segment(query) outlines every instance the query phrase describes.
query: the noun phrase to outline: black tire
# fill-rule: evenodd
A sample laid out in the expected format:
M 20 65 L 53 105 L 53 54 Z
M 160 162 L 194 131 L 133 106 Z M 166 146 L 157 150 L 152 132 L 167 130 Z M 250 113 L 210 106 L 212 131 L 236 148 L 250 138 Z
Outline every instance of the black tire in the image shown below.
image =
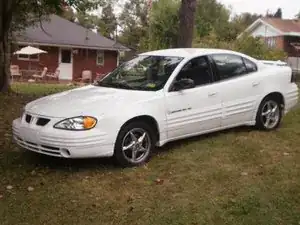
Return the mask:
M 278 99 L 271 96 L 264 98 L 259 107 L 256 117 L 256 123 L 255 127 L 260 130 L 269 131 L 274 130 L 278 128 L 281 122 L 282 118 L 282 113 L 283 109 L 282 104 Z M 264 122 L 264 120 L 262 114 L 264 112 L 266 105 L 269 102 L 271 102 L 276 104 L 278 108 L 278 119 L 276 123 L 274 121 L 274 125 L 270 127 L 267 127 Z
M 137 122 L 132 122 L 122 127 L 117 137 L 114 150 L 114 159 L 116 160 L 117 164 L 122 166 L 125 167 L 133 167 L 140 166 L 148 162 L 155 147 L 156 140 L 156 136 L 154 130 L 151 126 L 144 122 L 140 121 L 135 121 Z M 126 158 L 126 154 L 123 150 L 123 144 L 124 138 L 127 138 L 128 133 L 133 130 L 134 130 L 137 129 L 142 130 L 146 132 L 149 138 L 150 147 L 146 154 L 144 155 L 142 159 L 136 162 L 130 161 L 127 156 Z

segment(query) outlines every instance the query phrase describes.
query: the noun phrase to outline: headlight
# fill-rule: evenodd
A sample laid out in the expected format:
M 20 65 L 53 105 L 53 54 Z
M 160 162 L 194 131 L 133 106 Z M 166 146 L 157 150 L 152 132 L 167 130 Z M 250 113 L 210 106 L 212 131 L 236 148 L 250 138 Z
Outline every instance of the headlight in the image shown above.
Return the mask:
M 87 130 L 91 129 L 96 126 L 97 121 L 95 118 L 88 116 L 81 116 L 77 117 L 69 118 L 63 120 L 59 122 L 54 125 L 54 128 L 60 129 L 71 130 Z

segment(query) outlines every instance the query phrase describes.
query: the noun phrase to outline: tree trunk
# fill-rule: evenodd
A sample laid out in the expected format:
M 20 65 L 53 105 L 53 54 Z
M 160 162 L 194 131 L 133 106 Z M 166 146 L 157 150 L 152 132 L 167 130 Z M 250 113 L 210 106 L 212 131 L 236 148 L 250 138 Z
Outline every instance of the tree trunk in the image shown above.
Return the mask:
M 8 37 L 8 34 L 5 34 L 3 40 L 0 40 L 0 56 L 1 54 L 0 61 L 0 92 L 8 92 L 10 89 L 10 66 L 11 56 L 10 49 L 10 45 Z
M 10 34 L 12 18 L 12 12 L 13 8 L 15 5 L 16 1 L 14 0 L 3 0 L 5 1 L 0 1 L 0 92 L 8 92 L 10 89 L 10 73 L 11 51 L 11 41 Z
M 179 12 L 179 31 L 178 38 L 177 47 L 182 48 L 188 48 L 192 47 L 193 34 L 194 26 L 194 22 L 196 6 L 196 0 L 182 0 L 181 2 L 181 6 Z

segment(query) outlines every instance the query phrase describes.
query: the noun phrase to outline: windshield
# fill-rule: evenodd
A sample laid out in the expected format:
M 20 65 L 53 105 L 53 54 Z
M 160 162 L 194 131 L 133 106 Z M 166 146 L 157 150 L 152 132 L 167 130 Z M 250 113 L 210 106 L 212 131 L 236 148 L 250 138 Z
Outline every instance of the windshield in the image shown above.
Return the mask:
M 117 88 L 137 90 L 156 91 L 162 88 L 165 84 L 176 67 L 181 62 L 183 58 L 181 57 L 157 56 L 142 55 L 124 63 L 118 67 L 103 79 L 95 84 L 96 86 L 111 87 Z

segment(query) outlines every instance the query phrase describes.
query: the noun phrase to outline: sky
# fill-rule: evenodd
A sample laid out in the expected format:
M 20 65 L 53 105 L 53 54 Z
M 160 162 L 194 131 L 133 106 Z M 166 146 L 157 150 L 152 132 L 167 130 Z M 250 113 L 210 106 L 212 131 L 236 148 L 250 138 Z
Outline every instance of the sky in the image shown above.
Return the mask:
M 283 14 L 283 18 L 286 19 L 293 19 L 295 16 L 300 10 L 300 0 L 216 0 L 218 1 L 226 6 L 231 8 L 233 13 L 235 14 L 239 14 L 243 12 L 247 12 L 260 14 L 265 15 L 268 9 L 271 12 L 275 13 L 279 7 L 282 8 Z M 121 6 L 124 1 L 125 0 L 119 0 L 119 7 L 115 7 L 115 11 L 117 14 L 121 12 Z
M 283 16 L 284 19 L 293 19 L 295 16 L 300 10 L 300 0 L 217 0 L 221 3 L 229 7 L 230 6 L 233 12 L 234 13 L 239 14 L 243 12 L 247 12 L 261 14 L 265 15 L 268 9 L 272 12 L 276 12 L 276 11 L 279 7 L 282 8 Z

